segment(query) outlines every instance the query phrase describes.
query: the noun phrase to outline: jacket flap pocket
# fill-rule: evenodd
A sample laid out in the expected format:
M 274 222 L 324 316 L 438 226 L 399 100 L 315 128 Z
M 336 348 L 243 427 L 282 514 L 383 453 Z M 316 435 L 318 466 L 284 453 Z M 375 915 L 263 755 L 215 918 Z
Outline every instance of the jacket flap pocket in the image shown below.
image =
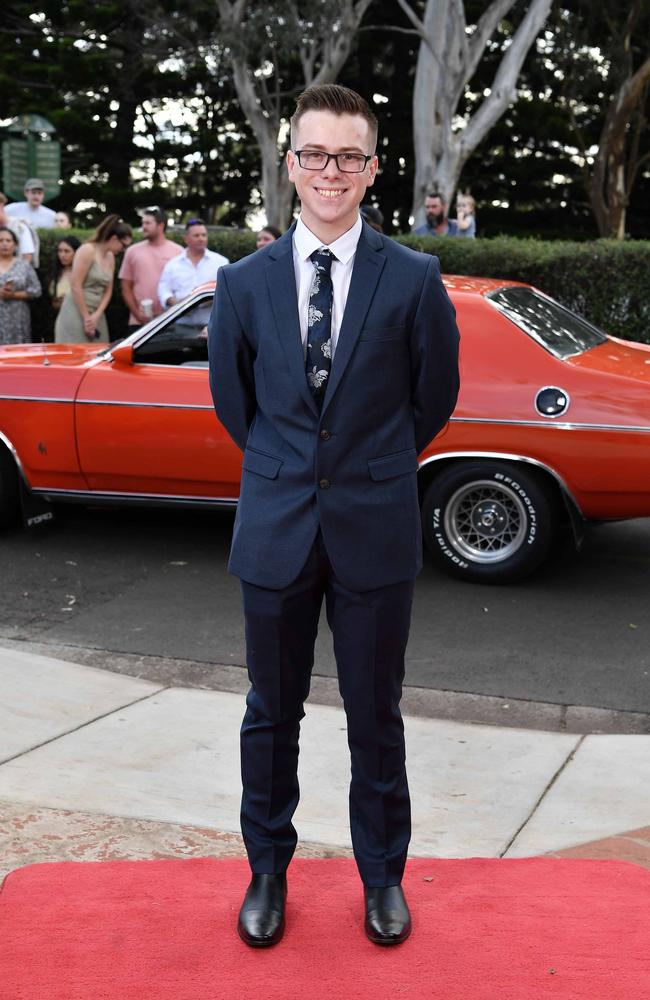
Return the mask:
M 386 327 L 376 327 L 366 326 L 362 328 L 359 339 L 363 341 L 370 341 L 403 340 L 405 327 L 401 325 Z
M 403 475 L 416 472 L 419 467 L 415 448 L 394 454 L 370 460 L 368 466 L 371 479 L 376 482 Z
M 266 455 L 260 452 L 249 450 L 247 449 L 244 454 L 242 466 L 244 470 L 249 471 L 270 479 L 275 479 L 278 475 L 280 467 L 283 463 L 281 459 Z

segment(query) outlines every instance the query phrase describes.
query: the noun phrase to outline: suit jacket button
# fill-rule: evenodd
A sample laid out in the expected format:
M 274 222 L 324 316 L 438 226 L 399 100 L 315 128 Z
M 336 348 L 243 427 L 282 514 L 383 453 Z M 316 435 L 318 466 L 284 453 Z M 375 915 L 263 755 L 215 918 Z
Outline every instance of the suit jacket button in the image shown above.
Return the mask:
M 322 429 L 320 432 L 320 438 L 325 441 L 329 440 L 331 437 L 331 432 L 330 432 L 326 429 Z
M 319 487 L 322 489 L 327 489 L 330 487 L 330 483 L 328 479 L 323 478 L 319 482 Z

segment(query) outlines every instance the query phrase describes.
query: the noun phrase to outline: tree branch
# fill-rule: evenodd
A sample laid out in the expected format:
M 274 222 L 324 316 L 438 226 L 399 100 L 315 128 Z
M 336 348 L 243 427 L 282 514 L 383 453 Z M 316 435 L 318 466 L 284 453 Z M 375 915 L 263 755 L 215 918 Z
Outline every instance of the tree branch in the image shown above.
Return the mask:
M 477 112 L 473 115 L 461 136 L 461 145 L 471 151 L 479 144 L 516 96 L 516 85 L 518 76 L 525 58 L 547 18 L 552 4 L 552 0 L 533 0 L 501 60 L 493 81 L 490 95 L 482 103 Z
M 387 31 L 393 34 L 404 34 L 417 37 L 421 37 L 419 32 L 413 28 L 408 28 L 392 25 L 366 25 L 358 28 L 359 34 L 376 31 Z
M 406 14 L 418 35 L 420 36 L 423 41 L 427 41 L 427 32 L 423 21 L 419 18 L 417 16 L 410 5 L 406 0 L 397 0 L 399 6 Z
M 467 43 L 467 47 L 469 56 L 467 65 L 466 82 L 471 80 L 482 57 L 486 46 L 500 22 L 514 5 L 515 0 L 498 0 L 490 4 L 478 21 L 476 28 Z

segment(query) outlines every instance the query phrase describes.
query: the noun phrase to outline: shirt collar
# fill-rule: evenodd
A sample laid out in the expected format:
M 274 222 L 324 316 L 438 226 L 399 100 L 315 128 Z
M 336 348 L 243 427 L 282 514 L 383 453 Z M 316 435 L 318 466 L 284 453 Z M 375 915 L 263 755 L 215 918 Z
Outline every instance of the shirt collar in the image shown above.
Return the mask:
M 185 258 L 189 260 L 189 248 L 185 247 L 182 251 L 180 255 L 177 255 L 179 258 L 184 256 Z M 211 251 L 207 248 L 206 248 L 202 257 L 201 260 L 203 260 L 207 258 Z
M 353 226 L 341 236 L 327 246 L 341 263 L 347 264 L 355 254 L 358 242 L 362 229 L 362 220 L 360 214 Z M 294 233 L 294 243 L 300 259 L 308 260 L 312 253 L 325 245 L 316 235 L 312 233 L 299 216 Z

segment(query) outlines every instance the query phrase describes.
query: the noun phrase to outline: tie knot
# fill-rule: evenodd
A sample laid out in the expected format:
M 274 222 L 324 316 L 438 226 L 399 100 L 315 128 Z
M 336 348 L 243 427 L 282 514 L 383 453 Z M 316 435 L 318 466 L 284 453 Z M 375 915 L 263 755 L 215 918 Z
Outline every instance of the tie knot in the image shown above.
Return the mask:
M 330 273 L 332 264 L 336 258 L 328 248 L 323 248 L 315 251 L 309 256 L 317 272 L 321 272 Z

